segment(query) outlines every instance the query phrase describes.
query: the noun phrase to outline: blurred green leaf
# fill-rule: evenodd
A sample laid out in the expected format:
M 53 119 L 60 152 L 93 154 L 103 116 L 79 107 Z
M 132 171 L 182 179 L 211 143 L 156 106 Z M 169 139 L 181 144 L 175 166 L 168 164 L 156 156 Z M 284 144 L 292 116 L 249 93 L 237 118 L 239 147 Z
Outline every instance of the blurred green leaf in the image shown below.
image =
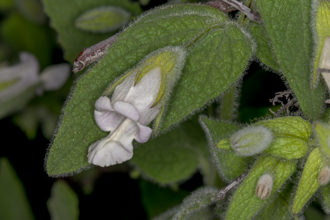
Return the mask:
M 99 34 L 89 33 L 85 31 L 80 30 L 75 27 L 75 22 L 78 17 L 86 11 L 96 7 L 105 6 L 114 6 L 122 8 L 127 11 L 134 15 L 138 15 L 141 11 L 138 3 L 134 3 L 128 0 L 83 0 L 85 1 L 77 0 L 59 0 L 55 1 L 51 0 L 43 0 L 45 10 L 51 20 L 51 24 L 58 33 L 58 37 L 60 43 L 64 49 L 65 53 L 65 58 L 71 63 L 81 50 L 82 51 L 85 48 L 90 46 L 110 36 L 110 34 Z
M 56 182 L 55 182 L 52 188 L 51 197 L 48 201 L 47 204 L 51 217 L 52 220 L 78 220 L 79 212 L 78 202 L 78 198 L 76 194 L 72 190 L 64 181 L 58 181 Z
M 325 88 L 323 84 L 319 84 L 315 89 L 311 89 L 311 81 L 313 53 L 313 39 L 311 22 L 312 22 L 312 1 L 308 0 L 303 1 L 299 0 L 293 0 L 289 1 L 285 0 L 275 0 L 271 1 L 265 0 L 258 0 L 256 3 L 264 24 L 266 32 L 268 35 L 274 48 L 275 55 L 278 61 L 279 66 L 289 85 L 295 94 L 298 100 L 300 106 L 305 115 L 310 119 L 319 119 L 323 110 L 325 98 Z
M 33 22 L 35 22 L 39 24 L 43 24 L 46 20 L 46 17 L 43 11 L 43 7 L 41 3 L 41 0 L 15 0 L 16 6 L 17 8 L 21 13 L 24 17 Z
M 330 184 L 327 185 L 322 187 L 321 190 L 322 205 L 324 212 L 328 215 L 330 215 Z
M 14 7 L 14 0 L 1 0 L 0 3 L 0 11 L 5 11 Z
M 143 172 L 143 174 L 160 184 L 168 184 L 184 180 L 190 177 L 196 170 L 199 164 L 199 156 L 200 152 L 199 149 L 207 146 L 201 130 L 197 125 L 189 121 L 188 121 L 177 128 L 164 135 L 158 137 L 136 148 L 133 157 L 131 161 Z
M 16 174 L 14 170 L 11 166 L 8 160 L 2 157 L 0 160 L 0 215 L 0 219 L 7 220 L 33 220 L 34 218 L 28 201 L 25 194 L 23 186 Z
M 91 9 L 85 12 L 75 21 L 75 25 L 78 29 L 89 32 L 96 33 L 106 33 L 114 31 L 123 26 L 127 23 L 130 18 L 130 13 L 123 9 L 118 7 L 108 6 L 102 6 L 95 8 Z
M 54 40 L 52 36 L 52 32 L 46 27 L 37 25 L 27 20 L 23 17 L 17 13 L 13 13 L 3 21 L 1 28 L 1 34 L 4 42 L 8 44 L 15 52 L 26 51 L 31 53 L 36 56 L 39 62 L 41 67 L 44 67 L 51 63 L 51 53 L 54 45 L 53 44 Z
M 218 189 L 210 187 L 204 187 L 198 189 L 191 193 L 191 195 L 187 196 L 179 207 L 177 211 L 173 217 L 172 216 L 172 220 L 179 220 L 192 219 L 191 215 L 214 203 L 216 200 Z M 205 218 L 206 216 L 200 215 L 194 217 L 194 219 L 199 219 L 203 216 Z
M 149 219 L 156 216 L 170 208 L 181 203 L 182 200 L 187 196 L 188 192 L 180 190 L 173 190 L 167 187 L 162 187 L 143 180 L 139 181 L 139 186 L 141 191 L 142 203 L 148 215 Z

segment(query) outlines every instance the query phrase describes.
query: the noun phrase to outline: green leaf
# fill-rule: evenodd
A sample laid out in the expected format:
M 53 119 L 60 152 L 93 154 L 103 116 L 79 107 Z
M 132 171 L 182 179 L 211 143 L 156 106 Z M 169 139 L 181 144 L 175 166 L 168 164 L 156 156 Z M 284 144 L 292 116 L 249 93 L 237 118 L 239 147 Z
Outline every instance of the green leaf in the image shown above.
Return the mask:
M 285 137 L 298 138 L 306 141 L 310 138 L 311 134 L 311 124 L 307 121 L 297 116 L 289 116 L 285 117 L 281 117 L 268 120 L 259 121 L 254 124 L 255 125 L 261 125 L 266 127 L 272 130 L 273 131 L 275 136 L 281 137 Z
M 302 0 L 275 0 L 271 1 L 265 0 L 261 0 L 256 2 L 258 8 L 265 26 L 265 29 L 270 39 L 280 67 L 290 87 L 296 95 L 300 106 L 305 115 L 310 119 L 316 119 L 320 117 L 323 110 L 325 95 L 325 87 L 321 84 L 315 89 L 311 89 L 311 81 L 313 53 L 313 40 L 311 22 L 312 0 L 300 1 Z
M 166 134 L 158 137 L 136 148 L 134 154 L 132 161 L 145 176 L 161 184 L 169 184 L 187 179 L 198 169 L 200 152 L 198 148 L 206 148 L 206 142 L 198 125 L 189 121 L 181 125 L 181 126 Z
M 315 133 L 317 137 L 321 152 L 328 158 L 330 159 L 330 128 L 329 124 L 316 122 L 314 125 L 314 127 Z
M 44 67 L 51 63 L 51 54 L 53 47 L 53 38 L 49 29 L 35 24 L 25 19 L 17 13 L 12 13 L 9 17 L 4 20 L 1 27 L 1 34 L 4 42 L 8 44 L 16 52 L 26 51 L 31 53 L 36 56 L 39 62 L 41 67 Z
M 105 133 L 100 130 L 95 123 L 93 115 L 95 101 L 101 96 L 104 91 L 114 79 L 135 65 L 149 53 L 160 48 L 170 45 L 181 45 L 189 43 L 193 39 L 201 33 L 205 32 L 210 26 L 217 25 L 226 20 L 219 10 L 207 6 L 197 5 L 181 5 L 176 7 L 170 6 L 166 8 L 155 9 L 147 15 L 136 22 L 120 34 L 117 41 L 106 54 L 104 58 L 94 66 L 88 74 L 83 75 L 77 83 L 72 95 L 63 112 L 62 121 L 48 155 L 46 168 L 49 175 L 60 175 L 72 173 L 87 167 L 87 149 L 92 143 L 105 136 Z M 145 21 L 145 19 L 151 16 L 158 16 L 162 10 L 168 10 L 176 12 L 173 16 L 163 16 L 159 17 L 153 21 Z
M 187 196 L 188 192 L 181 190 L 174 190 L 167 187 L 162 187 L 143 180 L 142 179 L 139 183 L 140 190 L 142 203 L 148 215 L 149 219 L 158 215 L 170 208 L 174 207 L 176 205 L 180 204 L 183 199 Z
M 330 215 L 330 184 L 327 185 L 321 188 L 322 201 L 322 205 L 324 212 L 328 215 Z
M 212 99 L 214 99 L 227 89 L 241 77 L 245 69 L 252 54 L 252 44 L 249 38 L 234 24 L 228 24 L 223 27 L 218 29 L 212 30 L 195 44 L 187 58 L 186 64 L 184 68 L 182 76 L 174 90 L 170 101 L 169 106 L 162 125 L 162 131 L 177 123 L 206 104 Z
M 204 188 L 197 189 L 196 191 L 192 192 L 193 193 L 186 198 L 185 198 L 183 202 L 179 207 L 176 214 L 172 217 L 172 220 L 180 220 L 191 219 L 190 215 L 212 204 L 216 201 L 216 198 L 218 190 L 215 188 L 208 187 L 204 187 Z
M 237 82 L 236 85 L 233 86 L 226 91 L 221 98 L 221 102 L 219 110 L 219 116 L 221 120 L 234 120 L 235 116 L 236 116 L 237 106 L 237 102 L 239 90 L 238 88 L 239 86 Z
M 78 198 L 76 194 L 72 190 L 64 181 L 58 181 L 56 182 L 55 182 L 52 188 L 51 197 L 48 201 L 47 204 L 51 217 L 52 220 L 78 220 L 79 212 L 78 202 Z
M 201 117 L 200 122 L 209 141 L 209 146 L 213 161 L 215 165 L 220 176 L 222 176 L 226 181 L 230 181 L 235 179 L 243 173 L 248 169 L 248 159 L 246 158 L 237 156 L 231 149 L 227 150 L 219 149 L 221 148 L 216 147 L 219 142 L 220 141 L 229 136 L 234 132 L 240 128 L 236 125 L 228 122 L 222 121 L 218 121 L 206 118 L 207 117 Z
M 288 220 L 293 218 L 291 213 L 290 210 L 290 205 L 288 202 L 290 199 L 291 194 L 290 191 L 293 187 L 285 187 L 285 189 L 281 192 L 274 196 L 274 199 L 265 206 L 258 214 L 254 219 L 255 220 Z
M 51 24 L 58 33 L 59 41 L 65 51 L 65 58 L 71 63 L 77 55 L 83 49 L 92 45 L 110 36 L 109 34 L 95 34 L 80 30 L 75 27 L 75 22 L 78 17 L 86 11 L 96 7 L 105 6 L 113 6 L 122 8 L 127 11 L 131 13 L 132 15 L 136 15 L 140 13 L 140 8 L 137 3 L 133 3 L 128 0 L 83 0 L 85 1 L 77 0 L 59 0 L 55 1 L 51 0 L 43 0 L 45 10 L 51 20 Z
M 76 27 L 81 30 L 94 33 L 107 33 L 116 30 L 121 27 L 127 23 L 130 17 L 130 13 L 118 7 L 108 6 L 102 6 L 95 8 L 91 9 L 82 14 L 75 22 Z
M 277 61 L 272 49 L 271 44 L 264 27 L 260 24 L 255 23 L 251 23 L 250 27 L 249 28 L 251 34 L 255 41 L 256 41 L 257 47 L 256 55 L 259 60 L 266 65 L 274 70 L 279 70 L 279 65 L 278 67 Z
M 293 214 L 297 214 L 301 211 L 304 206 L 308 201 L 314 194 L 318 189 L 320 186 L 318 179 L 319 173 L 323 165 L 323 161 L 321 153 L 319 148 L 315 148 L 310 154 L 305 164 L 303 172 L 298 185 L 297 191 L 295 195 L 292 207 L 292 210 Z
M 242 220 L 246 220 L 250 219 L 254 216 L 272 199 L 272 195 L 276 195 L 277 192 L 286 181 L 292 174 L 296 169 L 296 161 L 284 161 L 277 159 L 273 157 L 263 157 L 258 159 L 253 167 L 244 181 L 235 192 L 231 202 L 227 211 L 226 220 L 234 220 L 238 219 Z M 256 188 L 258 180 L 264 173 L 270 173 L 273 178 L 273 182 L 274 182 L 272 187 L 271 196 L 266 199 L 262 200 L 256 196 Z
M 26 197 L 23 186 L 16 174 L 14 170 L 7 159 L 3 158 L 0 161 L 0 215 L 0 219 L 9 220 L 33 220 L 34 218 L 27 198 Z
M 308 143 L 304 140 L 298 138 L 286 137 L 276 137 L 271 144 L 268 149 L 265 150 L 265 153 L 268 153 L 276 157 L 280 157 L 286 159 L 298 159 L 306 155 L 306 154 L 308 150 Z
M 41 3 L 40 0 L 15 0 L 16 6 L 20 13 L 29 20 L 33 22 L 35 22 L 39 24 L 43 24 L 46 20 L 46 17 L 43 11 L 43 8 Z

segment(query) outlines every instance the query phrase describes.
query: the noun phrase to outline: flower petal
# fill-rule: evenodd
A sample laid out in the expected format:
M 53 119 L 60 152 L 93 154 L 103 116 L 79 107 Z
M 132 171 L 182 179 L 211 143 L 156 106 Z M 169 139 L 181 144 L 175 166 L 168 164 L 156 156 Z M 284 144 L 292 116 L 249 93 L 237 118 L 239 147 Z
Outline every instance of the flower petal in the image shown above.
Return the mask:
M 130 103 L 136 107 L 140 113 L 142 113 L 147 109 L 151 107 L 151 106 L 154 102 L 158 94 L 160 88 L 161 80 L 161 69 L 158 67 L 153 69 L 147 73 L 145 75 L 137 85 L 132 87 L 128 92 L 125 101 L 126 101 Z
M 111 105 L 110 99 L 106 96 L 102 96 L 96 100 L 95 105 L 95 110 L 98 111 L 102 112 L 103 111 L 113 111 L 113 109 Z
M 131 75 L 127 77 L 124 81 L 117 86 L 116 87 L 111 98 L 113 102 L 115 102 L 119 100 L 125 100 L 126 97 L 128 92 L 130 89 L 134 84 L 135 76 L 137 74 L 132 73 Z
M 133 148 L 129 149 L 125 148 L 122 144 L 116 141 L 112 141 L 112 140 L 109 141 L 105 138 L 100 141 L 96 142 L 91 146 L 92 150 L 88 153 L 88 162 L 92 164 L 97 165 L 102 167 L 109 166 L 117 164 L 122 163 L 132 158 L 133 154 Z
M 138 131 L 135 138 L 137 142 L 142 143 L 144 143 L 148 141 L 149 140 L 152 133 L 152 129 L 139 123 L 137 124 L 138 128 Z
M 124 117 L 117 113 L 112 111 L 94 111 L 94 116 L 96 123 L 101 130 L 106 131 L 114 131 L 118 126 L 124 118 Z
M 115 111 L 128 118 L 129 118 L 134 121 L 138 121 L 139 119 L 139 113 L 137 109 L 131 104 L 127 102 L 119 101 L 118 101 L 114 103 L 113 107 Z

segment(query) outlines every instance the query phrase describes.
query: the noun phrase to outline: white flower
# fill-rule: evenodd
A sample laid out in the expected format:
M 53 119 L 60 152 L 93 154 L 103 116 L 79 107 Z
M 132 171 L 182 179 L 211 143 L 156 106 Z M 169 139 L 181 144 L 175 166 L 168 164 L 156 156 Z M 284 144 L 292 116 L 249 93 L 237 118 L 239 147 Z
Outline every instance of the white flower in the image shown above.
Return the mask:
M 157 67 L 146 73 L 140 81 L 135 86 L 137 70 L 131 74 L 115 88 L 111 99 L 106 96 L 102 96 L 96 101 L 94 114 L 95 120 L 101 130 L 111 132 L 108 136 L 94 143 L 89 147 L 88 158 L 88 162 L 103 167 L 121 163 L 132 158 L 133 152 L 133 147 L 132 143 L 133 139 L 140 143 L 148 141 L 152 133 L 152 129 L 146 126 L 158 115 L 162 103 L 154 104 L 159 92 L 162 78 L 161 68 Z
M 8 67 L 4 67 L 0 69 L 0 82 L 4 82 L 17 81 L 13 85 L 8 88 L 4 90 L 0 91 L 0 101 L 7 100 L 19 94 L 29 87 L 38 83 L 39 79 L 38 73 L 39 69 L 39 65 L 37 59 L 31 54 L 24 52 L 20 53 L 20 63 Z

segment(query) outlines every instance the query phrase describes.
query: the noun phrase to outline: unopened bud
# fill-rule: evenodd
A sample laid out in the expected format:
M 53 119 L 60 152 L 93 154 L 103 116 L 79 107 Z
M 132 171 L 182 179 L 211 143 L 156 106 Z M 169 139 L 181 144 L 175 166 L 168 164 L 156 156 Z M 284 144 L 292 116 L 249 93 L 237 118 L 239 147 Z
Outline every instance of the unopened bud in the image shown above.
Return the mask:
M 269 174 L 263 174 L 259 179 L 257 183 L 256 192 L 256 196 L 261 199 L 263 200 L 268 198 L 270 195 L 272 190 L 273 182 L 273 177 Z
M 266 128 L 262 126 L 257 126 L 253 127 L 247 127 L 240 130 L 235 133 L 231 136 L 230 141 L 232 147 L 238 155 L 245 156 L 251 156 L 259 153 L 266 149 L 271 143 L 273 139 L 273 135 L 270 129 Z
M 330 167 L 328 166 L 326 166 L 322 168 L 319 174 L 318 179 L 319 184 L 323 186 L 328 184 L 330 180 Z

